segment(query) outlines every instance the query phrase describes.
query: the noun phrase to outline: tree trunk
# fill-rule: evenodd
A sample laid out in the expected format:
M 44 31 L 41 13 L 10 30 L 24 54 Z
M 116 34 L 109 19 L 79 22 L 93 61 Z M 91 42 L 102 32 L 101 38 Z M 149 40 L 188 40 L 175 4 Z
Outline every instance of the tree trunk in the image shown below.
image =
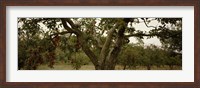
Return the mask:
M 127 69 L 126 68 L 126 65 L 125 64 L 123 70 Z
M 121 47 L 123 44 L 124 34 L 126 26 L 127 28 L 128 22 L 125 21 L 125 18 L 124 20 L 125 24 L 116 24 L 109 32 L 105 42 L 103 46 L 99 56 L 97 57 L 91 49 L 90 51 L 90 47 L 86 41 L 88 38 L 87 34 L 84 33 L 80 31 L 70 19 L 65 18 L 61 19 L 61 20 L 63 24 L 64 28 L 68 30 L 68 32 L 74 33 L 77 37 L 77 39 L 79 42 L 85 54 L 89 57 L 91 61 L 94 65 L 96 70 L 114 70 L 117 62 L 117 57 L 121 49 Z M 113 37 L 113 33 L 117 32 L 116 31 L 115 29 L 118 29 L 116 28 L 120 27 L 118 32 L 117 33 L 117 37 L 116 44 L 114 44 L 114 48 L 112 49 L 110 49 L 110 46 L 112 42 Z M 71 29 L 70 26 L 69 28 L 66 22 L 67 22 L 71 25 Z M 120 25 L 121 25 L 123 26 L 119 26 Z
M 173 71 L 173 65 L 169 65 L 171 71 L 172 69 Z
M 84 35 L 81 35 L 77 37 L 78 39 L 81 44 L 82 49 L 84 52 L 89 58 L 94 65 L 96 70 L 100 70 L 101 68 L 101 67 L 96 55 L 91 51 L 86 41 L 84 40 L 87 38 L 86 35 L 82 34 Z
M 151 70 L 151 66 L 149 65 L 147 65 L 147 70 Z

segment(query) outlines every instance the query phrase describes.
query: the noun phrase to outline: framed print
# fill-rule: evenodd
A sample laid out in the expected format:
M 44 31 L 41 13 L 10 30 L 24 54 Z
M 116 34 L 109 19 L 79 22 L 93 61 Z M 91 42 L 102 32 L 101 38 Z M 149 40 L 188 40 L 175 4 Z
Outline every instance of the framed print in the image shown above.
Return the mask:
M 0 87 L 6 88 L 21 87 L 41 87 L 54 88 L 67 87 L 106 87 L 110 88 L 117 87 L 140 87 L 144 88 L 153 87 L 193 87 L 197 88 L 200 87 L 199 66 L 199 20 L 199 0 L 154 0 L 150 1 L 140 0 L 106 0 L 100 1 L 96 0 L 86 1 L 82 0 L 68 1 L 63 0 L 57 1 L 54 0 L 50 1 L 24 0 L 17 1 L 13 0 L 3 0 L 1 3 L 1 11 L 0 48 L 0 82 L 1 80 Z

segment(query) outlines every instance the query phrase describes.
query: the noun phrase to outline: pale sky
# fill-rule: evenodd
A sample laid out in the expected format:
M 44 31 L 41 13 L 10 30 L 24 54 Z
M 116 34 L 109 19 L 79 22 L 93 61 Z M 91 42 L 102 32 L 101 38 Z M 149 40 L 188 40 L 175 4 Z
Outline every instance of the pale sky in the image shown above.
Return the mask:
M 144 45 L 148 45 L 153 44 L 154 45 L 161 46 L 162 45 L 160 41 L 157 37 L 154 37 L 149 39 L 148 40 L 145 36 L 144 39 L 142 39 L 144 43 Z M 133 22 L 132 26 L 137 30 L 139 30 L 149 32 L 152 28 L 153 27 L 148 28 L 143 22 L 141 23 L 134 24 Z M 156 21 L 152 21 L 147 25 L 149 26 L 153 26 L 158 27 L 156 26 L 161 25 Z M 136 43 L 139 41 L 134 37 L 130 37 L 132 38 L 129 38 L 131 43 Z

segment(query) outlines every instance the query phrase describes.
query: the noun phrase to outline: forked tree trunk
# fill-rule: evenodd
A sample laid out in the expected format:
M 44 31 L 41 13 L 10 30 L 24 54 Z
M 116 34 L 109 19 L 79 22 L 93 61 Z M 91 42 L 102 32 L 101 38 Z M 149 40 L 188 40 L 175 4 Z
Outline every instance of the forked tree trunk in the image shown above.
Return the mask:
M 96 70 L 114 70 L 117 62 L 117 57 L 121 49 L 121 47 L 123 43 L 125 29 L 129 22 L 124 20 L 126 24 L 125 25 L 119 24 L 118 24 L 115 26 L 110 30 L 106 39 L 106 41 L 103 46 L 99 56 L 97 56 L 92 52 L 94 51 L 90 50 L 90 46 L 88 44 L 86 40 L 88 39 L 88 35 L 84 33 L 77 29 L 77 28 L 71 20 L 66 18 L 67 19 L 61 19 L 61 20 L 63 24 L 64 28 L 68 30 L 68 32 L 74 33 L 76 35 L 79 42 L 85 54 L 89 57 L 91 61 L 94 65 Z M 120 26 L 118 25 L 122 25 L 118 32 L 117 33 L 118 37 L 117 38 L 116 43 L 113 49 L 111 50 L 109 49 L 112 41 L 113 36 L 114 35 L 112 34 L 116 32 L 115 28 L 116 29 Z M 68 27 L 67 23 L 65 22 L 68 22 L 71 26 L 73 28 Z

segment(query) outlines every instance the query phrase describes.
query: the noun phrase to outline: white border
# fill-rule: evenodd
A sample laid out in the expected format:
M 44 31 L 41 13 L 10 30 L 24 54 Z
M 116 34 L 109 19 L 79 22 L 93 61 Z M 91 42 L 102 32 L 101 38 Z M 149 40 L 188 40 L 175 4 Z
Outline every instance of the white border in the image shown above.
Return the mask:
M 138 6 L 113 6 L 109 7 L 103 6 L 104 7 L 94 6 L 75 6 L 77 7 L 69 6 L 62 7 L 56 6 L 50 6 L 46 7 L 42 6 L 7 6 L 6 9 L 6 39 L 7 48 L 6 57 L 7 55 L 6 62 L 6 81 L 9 82 L 194 82 L 194 7 L 192 6 L 145 6 L 142 7 Z M 182 17 L 183 19 L 183 63 L 182 70 L 175 70 L 171 71 L 163 70 L 153 70 L 149 71 L 145 70 L 123 71 L 122 70 L 106 71 L 95 71 L 97 70 L 89 71 L 59 70 L 53 70 L 18 71 L 17 68 L 17 51 L 18 53 L 17 46 L 17 17 Z

